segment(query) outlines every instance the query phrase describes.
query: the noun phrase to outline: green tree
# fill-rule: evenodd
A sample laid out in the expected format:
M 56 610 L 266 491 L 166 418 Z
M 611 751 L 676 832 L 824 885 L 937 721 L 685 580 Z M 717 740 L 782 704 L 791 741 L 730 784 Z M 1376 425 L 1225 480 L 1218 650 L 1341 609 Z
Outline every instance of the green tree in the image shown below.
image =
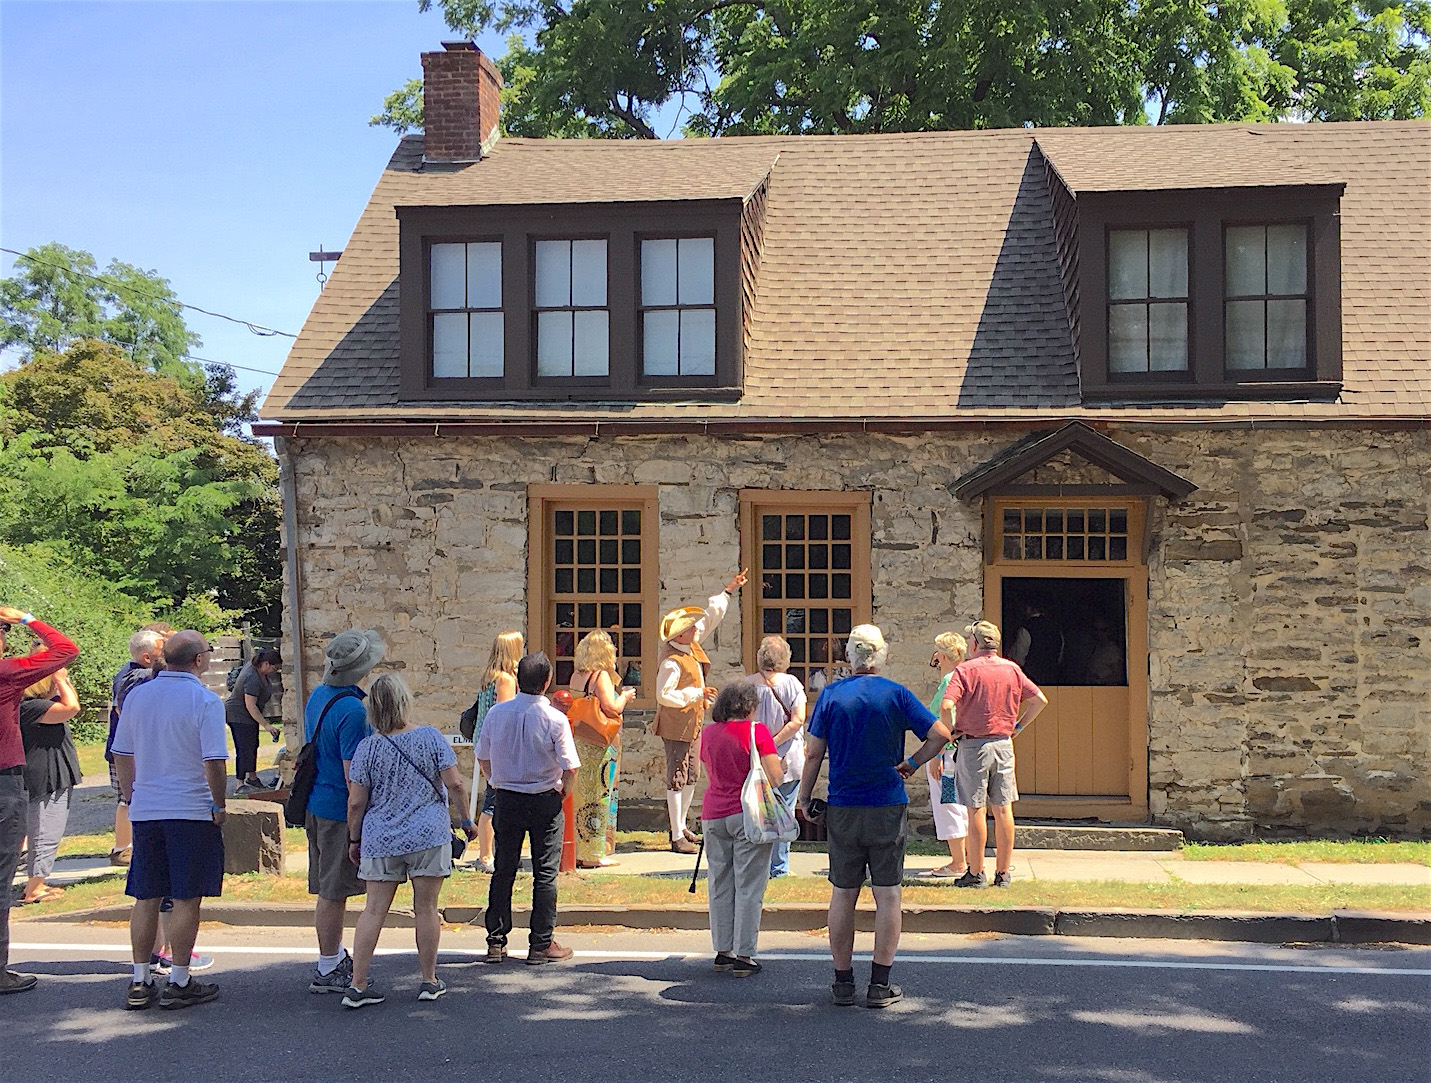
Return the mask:
M 675 98 L 691 105 L 687 134 L 882 132 L 1005 126 L 1292 119 L 1411 118 L 1425 116 L 1431 103 L 1431 0 L 1224 0 L 647 0 L 438 0 L 451 30 L 472 34 L 493 29 L 511 33 L 507 54 L 497 63 L 506 80 L 503 127 L 510 134 L 656 138 L 655 114 Z M 421 125 L 419 81 L 390 98 L 374 121 L 404 131 Z

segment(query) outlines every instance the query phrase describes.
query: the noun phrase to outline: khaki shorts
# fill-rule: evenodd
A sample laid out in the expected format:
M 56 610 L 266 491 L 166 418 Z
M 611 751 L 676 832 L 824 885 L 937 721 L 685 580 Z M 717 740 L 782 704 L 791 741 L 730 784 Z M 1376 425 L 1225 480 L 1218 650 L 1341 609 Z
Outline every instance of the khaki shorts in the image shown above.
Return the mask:
M 958 742 L 955 769 L 955 780 L 960 804 L 974 808 L 1009 805 L 1017 801 L 1019 797 L 1015 779 L 1015 762 L 1012 737 L 974 737 L 964 736 Z
M 448 877 L 451 872 L 451 844 L 446 841 L 442 844 L 407 854 L 383 857 L 361 858 L 360 874 L 365 881 L 404 882 L 410 877 Z
M 307 834 L 309 855 L 308 882 L 308 893 L 330 900 L 340 900 L 365 893 L 365 888 L 359 878 L 358 870 L 347 858 L 347 822 L 317 817 L 309 811 L 306 817 L 305 829 Z
M 663 738 L 665 754 L 665 783 L 667 791 L 677 791 L 697 784 L 700 772 L 699 749 L 699 737 L 693 742 L 677 741 Z
M 828 880 L 836 888 L 857 889 L 864 885 L 867 868 L 870 882 L 875 887 L 899 886 L 903 879 L 905 850 L 908 832 L 906 804 L 868 807 L 827 806 L 826 814 L 829 867 Z

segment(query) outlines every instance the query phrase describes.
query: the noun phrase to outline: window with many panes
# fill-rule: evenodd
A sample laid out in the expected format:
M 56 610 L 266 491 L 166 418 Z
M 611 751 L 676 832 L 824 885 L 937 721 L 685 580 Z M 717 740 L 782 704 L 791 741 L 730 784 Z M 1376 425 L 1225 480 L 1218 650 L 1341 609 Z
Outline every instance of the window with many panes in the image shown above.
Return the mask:
M 1229 226 L 1225 231 L 1225 317 L 1226 365 L 1229 370 L 1302 369 L 1308 364 L 1308 227 L 1303 223 L 1293 224 Z
M 746 647 L 747 665 L 753 665 L 755 647 L 765 635 L 781 635 L 789 642 L 791 651 L 790 673 L 815 693 L 829 681 L 848 674 L 844 645 L 852 626 L 871 620 L 868 495 L 860 493 L 781 493 L 777 491 L 742 493 L 743 564 L 750 568 L 754 597 L 748 601 Z
M 429 251 L 429 323 L 431 339 L 431 366 L 434 379 L 502 377 L 504 366 L 504 334 L 502 304 L 502 245 L 498 241 L 431 244 Z
M 1112 229 L 1108 235 L 1108 367 L 1110 373 L 1136 373 L 1185 372 L 1188 368 L 1189 314 L 1189 248 L 1187 229 Z
M 657 529 L 659 514 L 655 488 L 619 486 L 542 486 L 532 486 L 529 492 L 531 532 L 529 540 L 529 650 L 545 650 L 554 663 L 554 687 L 564 687 L 571 681 L 576 647 L 583 637 L 597 629 L 608 632 L 616 649 L 618 675 L 638 689 L 638 698 L 644 698 L 654 677 L 655 642 L 653 629 L 661 616 L 657 609 Z
M 1027 563 L 1057 561 L 1085 562 L 1094 564 L 1127 562 L 1140 557 L 1142 510 L 1141 502 L 1127 501 L 1050 502 L 1033 500 L 1001 501 L 996 514 L 996 551 L 1002 561 Z
M 710 237 L 646 238 L 641 241 L 640 280 L 642 373 L 646 376 L 713 376 L 716 362 L 716 328 L 714 238 Z
M 610 340 L 607 300 L 607 243 L 605 239 L 540 240 L 535 243 L 535 289 L 534 294 L 537 377 L 604 377 L 608 375 Z

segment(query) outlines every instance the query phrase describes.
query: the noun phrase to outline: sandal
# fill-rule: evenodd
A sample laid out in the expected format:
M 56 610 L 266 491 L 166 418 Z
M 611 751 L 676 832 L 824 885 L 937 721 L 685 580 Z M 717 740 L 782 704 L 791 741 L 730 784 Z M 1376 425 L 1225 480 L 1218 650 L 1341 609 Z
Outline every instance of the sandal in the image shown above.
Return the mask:
M 63 888 L 47 886 L 33 897 L 23 897 L 19 900 L 21 905 L 27 905 L 43 903 L 57 900 L 63 897 L 65 893 Z

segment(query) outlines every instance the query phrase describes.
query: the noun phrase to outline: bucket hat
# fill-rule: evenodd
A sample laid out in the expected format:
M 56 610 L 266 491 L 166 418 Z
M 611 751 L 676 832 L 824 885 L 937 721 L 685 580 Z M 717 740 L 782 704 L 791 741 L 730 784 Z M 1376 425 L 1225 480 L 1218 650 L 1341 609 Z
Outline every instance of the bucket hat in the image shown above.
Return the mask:
M 385 657 L 386 647 L 378 632 L 370 630 L 348 630 L 335 635 L 325 649 L 325 665 L 322 683 L 338 686 L 353 684 L 369 673 L 374 666 Z

